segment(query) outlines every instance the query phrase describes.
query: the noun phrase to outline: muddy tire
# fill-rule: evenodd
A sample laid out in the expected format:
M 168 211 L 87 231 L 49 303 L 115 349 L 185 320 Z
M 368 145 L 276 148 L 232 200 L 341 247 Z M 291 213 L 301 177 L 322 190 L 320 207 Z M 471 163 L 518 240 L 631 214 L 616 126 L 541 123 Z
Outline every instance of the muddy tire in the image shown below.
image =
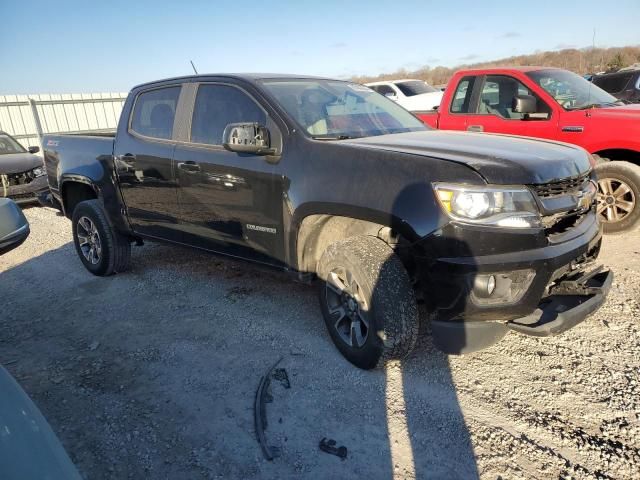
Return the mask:
M 400 260 L 389 246 L 380 239 L 369 236 L 358 236 L 334 243 L 327 248 L 319 262 L 318 273 L 321 280 L 320 293 L 321 309 L 332 340 L 347 360 L 362 369 L 370 369 L 383 366 L 387 360 L 403 358 L 411 352 L 418 338 L 419 318 L 415 296 L 410 279 Z
M 95 275 L 100 276 L 106 276 L 116 273 L 125 271 L 130 267 L 131 251 L 131 244 L 128 238 L 114 230 L 108 220 L 104 209 L 98 200 L 93 199 L 78 203 L 73 212 L 72 219 L 73 238 L 76 251 L 85 268 Z
M 640 166 L 624 161 L 599 161 L 595 168 L 598 184 L 598 202 L 597 209 L 599 219 L 603 225 L 603 232 L 608 233 L 616 233 L 630 230 L 636 226 L 640 217 L 640 209 L 638 205 L 640 198 Z

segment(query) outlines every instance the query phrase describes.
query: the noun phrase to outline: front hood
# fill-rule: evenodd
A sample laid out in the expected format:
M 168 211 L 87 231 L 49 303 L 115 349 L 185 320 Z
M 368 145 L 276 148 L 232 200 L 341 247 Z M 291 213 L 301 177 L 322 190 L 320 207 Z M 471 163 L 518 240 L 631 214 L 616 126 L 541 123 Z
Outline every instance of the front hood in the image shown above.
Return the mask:
M 421 99 L 427 99 L 442 98 L 444 94 L 444 92 L 440 91 L 437 91 L 433 92 L 429 92 L 416 95 L 408 98 Z
M 638 122 L 640 121 L 640 104 L 629 104 L 627 105 L 623 105 L 611 107 L 594 108 L 585 110 L 591 118 L 600 119 L 623 119 L 627 118 L 631 121 Z
M 43 165 L 43 161 L 41 157 L 30 153 L 20 153 L 0 155 L 0 174 L 11 174 L 24 172 Z
M 551 182 L 582 175 L 591 169 L 589 154 L 579 147 L 563 143 L 504 135 L 477 133 L 430 130 L 425 131 L 385 135 L 344 141 L 340 143 L 366 148 L 394 151 L 418 156 L 442 159 L 466 165 L 478 172 L 488 183 L 505 185 L 538 184 Z
M 426 109 L 430 109 L 435 106 L 439 106 L 443 97 L 444 92 L 430 92 L 412 96 L 405 99 L 405 103 L 406 102 L 413 105 L 420 105 Z

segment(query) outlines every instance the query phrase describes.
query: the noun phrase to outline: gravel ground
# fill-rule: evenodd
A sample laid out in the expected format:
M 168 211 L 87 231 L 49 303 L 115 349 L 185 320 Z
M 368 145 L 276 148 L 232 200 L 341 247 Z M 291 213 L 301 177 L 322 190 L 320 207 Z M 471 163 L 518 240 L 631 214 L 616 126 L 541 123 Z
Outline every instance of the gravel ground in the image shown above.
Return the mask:
M 638 478 L 640 470 L 640 306 L 640 232 L 605 238 L 601 260 L 616 271 L 616 281 L 606 305 L 585 322 L 559 337 L 539 339 L 511 333 L 499 344 L 477 353 L 449 358 L 435 350 L 425 335 L 412 356 L 381 371 L 365 372 L 352 367 L 338 354 L 323 326 L 315 288 L 294 283 L 280 274 L 203 253 L 156 244 L 134 249 L 132 272 L 107 278 L 92 277 L 81 265 L 71 243 L 70 223 L 50 209 L 32 208 L 26 211 L 33 233 L 24 245 L 0 258 L 0 360 L 38 404 L 83 475 L 88 478 L 436 478 L 541 479 Z M 279 359 L 291 382 L 272 380 L 272 403 L 267 404 L 269 443 L 279 448 L 280 456 L 270 463 L 264 459 L 253 432 L 253 400 L 261 376 Z M 325 436 L 348 448 L 346 461 L 318 450 L 318 442 Z

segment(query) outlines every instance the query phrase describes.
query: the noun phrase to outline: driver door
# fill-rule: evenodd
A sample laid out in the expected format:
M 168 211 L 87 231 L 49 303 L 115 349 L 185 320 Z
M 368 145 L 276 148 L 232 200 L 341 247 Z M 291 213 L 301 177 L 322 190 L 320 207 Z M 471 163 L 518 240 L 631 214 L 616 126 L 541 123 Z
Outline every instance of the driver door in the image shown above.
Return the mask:
M 176 146 L 174 156 L 181 224 L 185 243 L 202 248 L 245 258 L 251 258 L 265 263 L 278 264 L 281 257 L 282 233 L 282 180 L 278 178 L 274 164 L 267 162 L 264 156 L 237 153 L 226 150 L 222 145 L 223 132 L 227 124 L 255 122 L 266 126 L 268 114 L 245 90 L 231 84 L 212 83 L 198 85 L 193 111 L 189 140 Z
M 551 119 L 551 109 L 527 87 L 521 82 L 515 78 L 507 75 L 486 75 L 482 80 L 479 98 L 475 112 L 469 115 L 467 119 L 467 130 L 475 132 L 497 133 L 533 137 L 543 137 L 555 129 L 550 125 Z M 537 98 L 537 113 L 548 113 L 548 118 L 527 119 L 524 114 L 512 111 L 513 101 L 516 95 L 529 95 Z

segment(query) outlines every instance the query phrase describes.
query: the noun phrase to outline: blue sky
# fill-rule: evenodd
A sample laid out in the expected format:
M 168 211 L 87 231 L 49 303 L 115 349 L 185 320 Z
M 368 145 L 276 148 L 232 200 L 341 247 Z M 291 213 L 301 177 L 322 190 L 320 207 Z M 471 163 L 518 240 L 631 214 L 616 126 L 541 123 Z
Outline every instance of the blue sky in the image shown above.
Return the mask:
M 166 77 L 193 73 L 188 61 L 193 60 L 200 72 L 282 72 L 344 77 L 439 65 L 449 66 L 544 50 L 590 46 L 595 26 L 597 46 L 640 45 L 640 0 L 528 1 L 389 1 L 309 0 L 287 1 L 170 1 L 64 1 L 0 0 L 0 60 L 3 67 L 0 77 L 0 94 L 125 91 L 137 83 Z

